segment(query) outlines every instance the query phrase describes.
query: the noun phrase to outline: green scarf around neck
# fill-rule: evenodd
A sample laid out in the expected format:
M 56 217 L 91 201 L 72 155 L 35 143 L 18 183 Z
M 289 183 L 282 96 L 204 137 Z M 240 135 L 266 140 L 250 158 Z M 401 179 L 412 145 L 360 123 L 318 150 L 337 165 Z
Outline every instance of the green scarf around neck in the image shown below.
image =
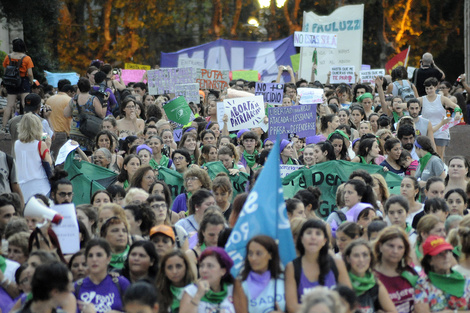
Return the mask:
M 4 257 L 0 255 L 0 271 L 3 273 L 5 273 L 6 265 L 6 261 L 5 257 Z
M 367 291 L 371 289 L 377 283 L 373 274 L 369 271 L 368 271 L 363 278 L 355 275 L 350 272 L 349 271 L 349 275 L 352 285 L 352 286 L 357 296 L 364 294 Z
M 253 154 L 248 154 L 245 149 L 245 151 L 243 151 L 243 155 L 246 161 L 247 165 L 251 168 L 253 167 L 256 162 L 256 157 L 258 154 L 257 150 L 255 150 Z
M 116 254 L 112 254 L 111 257 L 110 266 L 113 268 L 118 269 L 122 269 L 124 266 L 124 261 L 126 260 L 130 247 L 128 244 L 126 248 L 122 253 Z
M 163 155 L 162 156 L 159 163 L 154 159 L 153 158 L 149 161 L 149 165 L 154 169 L 158 169 L 159 166 L 167 168 L 169 163 L 169 159 L 167 156 Z
M 374 162 L 373 158 L 370 162 L 368 162 L 365 160 L 367 159 L 362 156 L 359 156 L 359 157 L 361 161 L 361 163 L 366 164 L 373 164 L 373 160 Z
M 428 162 L 432 156 L 433 155 L 429 152 L 423 156 L 423 157 L 419 159 L 420 167 L 420 172 L 423 173 L 423 171 L 425 168 Z
M 222 303 L 225 298 L 226 298 L 228 293 L 227 288 L 227 284 L 223 283 L 222 286 L 222 290 L 218 292 L 214 292 L 211 290 L 208 291 L 201 299 L 202 301 L 207 302 L 213 304 L 218 304 Z
M 406 270 L 402 272 L 400 276 L 409 282 L 412 287 L 414 287 L 416 284 L 419 277 L 418 275 L 415 275 L 409 271 Z
M 127 179 L 123 184 L 123 188 L 126 189 L 129 187 L 129 182 Z
M 179 308 L 180 307 L 180 303 L 182 296 L 184 288 L 185 287 L 177 287 L 173 285 L 170 285 L 170 290 L 173 296 L 173 300 L 171 306 L 171 310 L 174 311 L 174 310 Z
M 450 275 L 444 275 L 438 274 L 434 272 L 428 272 L 428 276 L 431 282 L 434 286 L 448 294 L 455 296 L 459 298 L 463 296 L 466 284 L 466 280 L 464 276 L 456 271 L 452 271 Z
M 397 114 L 399 113 L 393 112 L 392 112 L 394 120 L 395 124 L 396 123 L 400 120 L 401 116 L 399 115 Z

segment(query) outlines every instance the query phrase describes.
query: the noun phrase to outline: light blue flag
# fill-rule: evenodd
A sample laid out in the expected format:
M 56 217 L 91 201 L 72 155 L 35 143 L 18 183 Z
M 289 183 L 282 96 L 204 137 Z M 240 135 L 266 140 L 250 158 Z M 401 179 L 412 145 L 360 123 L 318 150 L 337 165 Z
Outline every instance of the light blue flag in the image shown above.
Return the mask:
M 249 240 L 253 237 L 260 234 L 267 235 L 275 239 L 278 244 L 281 260 L 284 266 L 295 258 L 296 254 L 292 235 L 286 209 L 280 175 L 280 163 L 279 138 L 270 153 L 264 167 L 246 201 L 225 247 L 226 252 L 230 255 L 234 262 L 234 265 L 231 271 L 232 275 L 237 276 L 243 265 L 246 254 L 246 246 Z

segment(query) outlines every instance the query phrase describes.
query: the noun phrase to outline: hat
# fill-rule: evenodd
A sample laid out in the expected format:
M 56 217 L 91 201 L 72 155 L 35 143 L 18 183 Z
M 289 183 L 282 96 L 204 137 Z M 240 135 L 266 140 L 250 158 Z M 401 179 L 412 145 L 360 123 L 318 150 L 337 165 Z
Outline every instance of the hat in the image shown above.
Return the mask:
M 206 96 L 204 91 L 200 90 L 199 91 L 199 95 L 203 97 L 204 101 L 205 100 L 205 96 Z
M 219 255 L 219 259 L 221 267 L 225 268 L 226 272 L 223 278 L 225 278 L 230 275 L 230 271 L 234 263 L 232 259 L 224 249 L 220 247 L 210 246 L 212 247 L 207 247 L 201 254 L 199 258 L 199 262 L 200 262 L 205 258 L 214 254 L 215 253 Z
M 175 242 L 175 235 L 173 230 L 172 227 L 165 225 L 159 225 L 151 228 L 149 235 L 150 238 L 155 235 L 159 233 L 163 234 L 169 237 Z
M 281 152 L 290 144 L 292 143 L 288 140 L 284 139 L 280 142 L 280 152 Z
M 454 249 L 452 245 L 446 242 L 444 238 L 437 236 L 429 236 L 425 241 L 422 247 L 423 247 L 423 255 L 427 255 L 434 256 L 444 251 L 448 250 L 452 251 Z
M 357 223 L 358 219 L 358 217 L 362 211 L 368 208 L 372 208 L 373 210 L 373 206 L 371 205 L 372 204 L 359 202 L 348 210 L 345 214 L 348 221 L 354 222 Z
M 41 103 L 41 98 L 38 94 L 34 93 L 30 93 L 25 97 L 24 104 L 25 102 L 25 106 L 32 107 L 36 107 L 40 105 Z
M 139 145 L 136 149 L 136 154 L 137 154 L 142 150 L 144 149 L 149 151 L 151 155 L 153 153 L 152 149 L 147 145 L 143 144 L 141 145 Z
M 239 140 L 244 133 L 249 131 L 249 129 L 241 129 L 241 130 L 237 132 L 237 137 Z

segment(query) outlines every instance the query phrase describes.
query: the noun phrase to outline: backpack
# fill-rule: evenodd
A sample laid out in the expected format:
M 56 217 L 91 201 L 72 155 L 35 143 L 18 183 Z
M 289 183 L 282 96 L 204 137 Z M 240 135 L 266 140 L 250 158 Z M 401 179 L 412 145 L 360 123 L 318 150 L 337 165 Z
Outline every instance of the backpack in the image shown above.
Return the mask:
M 415 96 L 410 84 L 408 81 L 402 80 L 403 85 L 401 85 L 397 82 L 392 83 L 397 87 L 398 91 L 398 94 L 405 102 L 410 99 L 415 98 Z
M 18 61 L 12 61 L 10 55 L 8 55 L 9 61 L 9 63 L 4 72 L 3 81 L 4 85 L 7 86 L 17 88 L 21 85 L 21 81 L 20 70 L 24 56 Z

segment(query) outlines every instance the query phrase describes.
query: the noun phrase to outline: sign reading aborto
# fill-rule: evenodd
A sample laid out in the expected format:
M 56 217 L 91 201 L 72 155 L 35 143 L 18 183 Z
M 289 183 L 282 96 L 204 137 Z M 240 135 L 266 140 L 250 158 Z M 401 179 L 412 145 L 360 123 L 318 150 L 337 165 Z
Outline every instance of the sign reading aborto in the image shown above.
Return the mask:
M 217 113 L 219 125 L 224 125 L 223 120 L 224 113 L 228 115 L 228 120 L 227 125 L 229 131 L 258 127 L 260 123 L 265 117 L 265 112 L 263 96 L 254 96 L 252 97 L 245 97 L 241 98 L 227 99 L 217 104 Z
M 322 34 L 318 33 L 302 32 L 296 31 L 294 34 L 294 47 L 307 47 L 322 48 L 326 48 L 337 49 L 337 34 L 325 34 L 327 33 Z

